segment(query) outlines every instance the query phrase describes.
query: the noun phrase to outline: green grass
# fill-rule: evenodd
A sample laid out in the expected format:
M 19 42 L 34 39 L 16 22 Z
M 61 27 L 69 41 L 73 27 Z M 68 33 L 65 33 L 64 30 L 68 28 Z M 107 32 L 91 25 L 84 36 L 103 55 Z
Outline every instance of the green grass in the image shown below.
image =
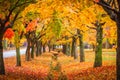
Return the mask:
M 106 52 L 108 51 L 103 51 L 102 53 L 102 57 L 103 63 L 106 62 L 109 64 L 107 65 L 112 65 L 116 64 L 116 52 L 114 51 L 110 51 Z M 85 60 L 86 62 L 90 62 L 94 63 L 95 56 L 95 52 L 91 51 L 85 51 Z

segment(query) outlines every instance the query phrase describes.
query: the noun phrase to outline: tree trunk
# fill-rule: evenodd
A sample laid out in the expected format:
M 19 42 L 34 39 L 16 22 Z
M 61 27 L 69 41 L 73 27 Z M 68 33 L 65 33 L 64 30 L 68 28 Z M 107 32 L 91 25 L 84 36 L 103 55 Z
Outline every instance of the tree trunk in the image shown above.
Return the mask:
M 28 42 L 26 53 L 26 61 L 30 61 L 31 57 L 30 52 L 30 40 L 27 40 Z
M 116 62 L 117 66 L 117 70 L 116 68 L 117 72 L 117 80 L 119 80 L 120 78 L 120 14 L 118 12 L 117 17 L 117 21 L 116 19 L 117 25 L 117 55 L 116 57 L 117 61 L 116 59 L 117 64 Z
M 21 66 L 21 62 L 20 53 L 20 47 L 16 47 L 16 60 L 17 58 L 16 62 L 16 66 Z
M 72 41 L 71 52 L 71 57 L 75 56 L 74 55 L 74 37 L 72 37 Z
M 84 48 L 83 40 L 83 36 L 80 31 L 81 30 L 77 29 L 77 32 L 79 36 L 79 43 L 80 47 L 79 45 L 80 51 L 80 62 L 84 62 L 85 61 Z
M 96 39 L 97 43 L 95 52 L 95 56 L 94 67 L 98 67 L 102 66 L 102 41 L 103 29 L 101 25 L 99 25 L 95 27 L 97 27 L 97 30 Z
M 72 39 L 72 47 L 71 52 L 71 56 L 75 58 L 73 59 L 77 59 L 76 46 L 76 38 L 74 36 Z
M 79 37 L 80 49 L 80 62 L 84 62 L 85 61 L 84 48 L 83 40 L 83 36 L 82 33 L 80 39 Z
M 64 45 L 66 45 L 66 49 L 65 54 L 68 55 L 69 55 L 69 43 L 68 42 Z M 65 39 L 68 40 L 68 36 L 65 36 Z
M 46 46 L 44 44 L 43 47 L 43 53 L 46 52 L 46 48 L 45 50 Z
M 39 41 L 36 41 L 36 49 L 37 47 L 36 52 L 36 57 L 38 57 L 39 53 L 39 48 L 40 46 Z
M 54 51 L 56 47 L 55 43 L 54 45 L 53 43 L 52 50 Z
M 68 52 L 68 56 L 72 55 L 71 54 L 70 49 L 70 43 L 68 43 L 68 47 L 67 48 Z
M 62 51 L 65 55 L 67 51 L 67 45 L 65 44 L 63 44 L 63 49 Z
M 0 34 L 0 75 L 4 75 L 5 74 L 5 70 L 3 57 L 3 50 L 2 41 L 3 37 L 1 35 L 3 34 Z
M 34 59 L 34 43 L 32 43 L 31 50 L 31 58 Z
M 51 46 L 52 45 L 48 44 L 49 52 L 51 51 Z
M 95 51 L 95 44 L 93 42 L 92 45 L 93 51 Z
M 3 41 L 3 49 L 7 50 L 7 40 L 5 38 Z
M 108 38 L 106 39 L 105 48 L 107 49 L 111 48 L 110 47 Z
M 51 51 L 51 45 L 49 40 L 48 44 L 49 52 Z
M 40 40 L 39 51 L 39 55 L 43 54 L 42 53 L 42 42 Z

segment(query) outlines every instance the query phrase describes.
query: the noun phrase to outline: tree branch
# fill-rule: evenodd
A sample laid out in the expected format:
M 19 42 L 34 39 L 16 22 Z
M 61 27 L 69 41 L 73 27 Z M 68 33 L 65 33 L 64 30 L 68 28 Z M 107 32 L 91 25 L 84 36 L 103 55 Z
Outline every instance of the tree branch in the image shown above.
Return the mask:
M 22 39 L 24 32 L 23 30 L 20 35 L 20 39 Z
M 119 10 L 120 12 L 120 0 L 117 0 L 117 2 Z
M 108 1 L 108 3 L 103 0 L 98 1 L 100 2 L 95 2 L 94 0 L 94 2 L 103 7 L 103 8 L 107 13 L 113 21 L 116 21 L 116 14 L 120 13 L 120 11 L 117 11 L 117 9 L 113 9 L 110 5 Z
M 89 27 L 87 28 L 97 30 L 96 28 L 88 26 L 87 24 L 86 27 Z
M 21 6 L 32 2 L 33 1 L 30 1 L 23 3 L 16 6 L 16 7 L 20 7 Z
M 13 20 L 14 21 L 10 21 L 12 22 L 6 27 L 5 27 L 3 31 L 5 32 L 8 28 L 12 28 L 14 24 L 14 23 L 16 20 L 20 12 L 21 11 L 18 11 L 15 16 Z
M 19 2 L 21 0 L 17 0 L 17 1 L 14 6 L 10 11 L 9 9 L 9 13 L 7 17 L 6 15 L 6 19 L 4 23 L 4 24 L 9 21 L 9 19 L 12 13 L 16 8 L 16 6 Z
M 112 8 L 111 6 L 107 5 L 106 5 L 107 3 L 106 2 L 102 3 L 104 2 L 99 1 L 101 2 L 97 2 L 97 4 L 101 5 L 101 6 L 106 8 L 116 13 L 118 13 L 118 11 L 117 10 Z M 104 3 L 105 3 L 106 3 L 105 5 Z
M 39 36 L 38 37 L 37 39 L 39 39 L 45 35 L 47 33 L 45 33 Z

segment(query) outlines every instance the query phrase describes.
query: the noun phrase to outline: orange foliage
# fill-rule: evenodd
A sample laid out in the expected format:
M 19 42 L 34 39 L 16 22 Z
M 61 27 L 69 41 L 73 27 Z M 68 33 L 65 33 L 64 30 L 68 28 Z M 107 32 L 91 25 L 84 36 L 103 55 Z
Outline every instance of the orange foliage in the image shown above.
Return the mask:
M 116 75 L 115 77 L 116 73 L 116 66 L 105 66 L 101 67 L 95 68 L 90 68 L 86 70 L 80 70 L 73 73 L 69 73 L 68 76 L 69 80 L 116 80 Z
M 10 23 L 11 22 L 6 22 L 5 27 L 7 27 Z
M 26 29 L 27 33 L 29 31 L 32 31 L 36 29 L 37 23 L 37 19 L 32 21 L 28 24 L 28 25 Z
M 4 36 L 6 38 L 11 39 L 14 35 L 14 33 L 12 29 L 10 28 L 8 28 L 5 33 Z
M 99 2 L 101 0 L 94 0 L 95 2 Z

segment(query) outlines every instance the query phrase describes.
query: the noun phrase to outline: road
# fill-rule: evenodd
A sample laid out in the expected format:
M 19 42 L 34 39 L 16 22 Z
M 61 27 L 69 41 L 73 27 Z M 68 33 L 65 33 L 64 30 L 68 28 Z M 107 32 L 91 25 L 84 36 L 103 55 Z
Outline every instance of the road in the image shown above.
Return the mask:
M 3 57 L 6 58 L 14 56 L 16 56 L 16 50 L 11 50 L 7 51 L 4 51 L 3 53 Z M 26 48 L 22 48 L 24 49 L 20 49 L 20 54 L 25 54 Z

